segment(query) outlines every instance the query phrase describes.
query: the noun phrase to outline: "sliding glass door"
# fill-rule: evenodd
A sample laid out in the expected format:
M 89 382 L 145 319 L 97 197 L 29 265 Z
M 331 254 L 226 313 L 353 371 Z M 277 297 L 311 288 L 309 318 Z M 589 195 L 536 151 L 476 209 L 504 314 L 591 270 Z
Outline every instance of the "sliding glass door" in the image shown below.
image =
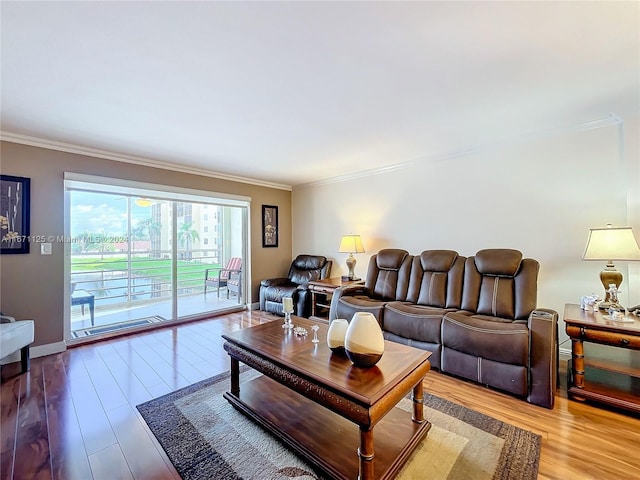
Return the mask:
M 242 267 L 244 228 L 244 208 L 198 203 L 185 203 L 181 202 L 176 204 L 177 250 L 177 299 L 178 317 L 195 315 L 207 311 L 236 306 L 245 304 L 242 286 Z
M 225 309 L 246 307 L 244 266 L 246 255 L 248 204 L 192 194 L 146 190 L 143 197 L 139 189 L 69 180 L 65 182 L 67 188 L 69 253 L 67 269 L 69 280 L 69 338 L 78 338 L 174 319 L 197 316 Z

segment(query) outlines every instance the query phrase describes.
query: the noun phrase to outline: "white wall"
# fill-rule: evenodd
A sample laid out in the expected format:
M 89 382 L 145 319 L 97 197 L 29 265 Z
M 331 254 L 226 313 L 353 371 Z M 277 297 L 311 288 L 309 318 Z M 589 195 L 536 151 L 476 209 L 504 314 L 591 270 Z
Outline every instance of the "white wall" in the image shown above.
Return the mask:
M 367 253 L 357 255 L 356 275 L 364 277 L 370 255 L 383 248 L 404 248 L 414 255 L 428 249 L 452 249 L 467 257 L 484 248 L 515 248 L 540 262 L 538 306 L 556 309 L 562 317 L 564 303 L 578 303 L 581 295 L 594 292 L 604 294 L 598 276 L 605 263 L 581 261 L 590 227 L 604 227 L 608 222 L 618 226 L 631 225 L 640 239 L 640 183 L 638 118 L 636 114 L 622 119 L 611 117 L 592 125 L 582 125 L 508 141 L 462 154 L 439 158 L 424 158 L 380 172 L 298 187 L 293 190 L 293 253 L 323 254 L 335 260 L 333 277 L 346 272 L 345 255 L 337 252 L 341 234 L 356 233 L 362 236 Z M 619 261 L 616 266 L 624 274 L 621 302 L 640 303 L 640 268 Z M 567 338 L 561 324 L 561 339 Z

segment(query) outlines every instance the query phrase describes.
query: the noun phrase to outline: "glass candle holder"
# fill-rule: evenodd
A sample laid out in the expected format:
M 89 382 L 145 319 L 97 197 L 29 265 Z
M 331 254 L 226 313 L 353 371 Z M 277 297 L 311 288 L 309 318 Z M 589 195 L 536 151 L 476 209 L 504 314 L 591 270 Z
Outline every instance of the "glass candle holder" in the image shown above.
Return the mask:
M 291 319 L 291 313 L 289 312 L 285 312 L 285 316 L 283 326 L 282 324 L 282 328 L 289 329 L 293 328 L 293 325 Z
M 289 329 L 294 328 L 291 320 L 291 315 L 293 312 L 293 301 L 292 297 L 283 297 L 283 309 L 285 316 L 284 325 L 283 323 L 282 328 Z

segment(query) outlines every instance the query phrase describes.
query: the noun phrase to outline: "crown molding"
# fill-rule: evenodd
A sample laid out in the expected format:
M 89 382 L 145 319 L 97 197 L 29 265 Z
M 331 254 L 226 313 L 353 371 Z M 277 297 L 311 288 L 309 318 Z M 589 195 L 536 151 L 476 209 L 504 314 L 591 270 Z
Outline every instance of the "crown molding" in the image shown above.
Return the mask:
M 361 178 L 383 174 L 407 168 L 418 163 L 438 161 L 444 161 L 458 157 L 494 149 L 506 145 L 538 138 L 548 137 L 562 133 L 577 132 L 611 126 L 615 126 L 621 129 L 624 123 L 623 116 L 639 113 L 634 111 L 629 113 L 619 115 L 612 112 L 603 117 L 575 124 L 535 131 L 497 140 L 493 142 L 462 150 L 454 151 L 435 155 L 416 158 L 392 165 L 328 178 L 302 184 L 295 185 L 296 190 L 344 182 Z
M 596 129 L 609 126 L 616 126 L 621 129 L 624 124 L 624 118 L 629 115 L 639 115 L 638 110 L 618 114 L 610 112 L 605 116 L 584 122 L 530 132 L 498 140 L 487 144 L 481 145 L 464 150 L 449 152 L 442 154 L 416 158 L 395 164 L 295 185 L 296 190 L 338 183 L 387 173 L 407 168 L 419 162 L 434 161 L 441 161 L 497 148 L 506 144 L 515 143 L 565 133 Z M 281 184 L 245 177 L 236 176 L 208 170 L 182 166 L 177 164 L 101 150 L 82 146 L 8 132 L 0 130 L 0 140 L 54 150 L 134 164 L 203 176 L 224 180 L 289 191 L 295 188 L 291 185 Z
M 274 183 L 246 177 L 237 176 L 209 170 L 180 165 L 169 162 L 165 162 L 147 158 L 129 155 L 103 150 L 31 136 L 23 135 L 5 131 L 0 131 L 0 140 L 8 142 L 75 154 L 132 164 L 203 176 L 229 181 L 282 190 L 291 191 L 292 187 L 290 185 Z

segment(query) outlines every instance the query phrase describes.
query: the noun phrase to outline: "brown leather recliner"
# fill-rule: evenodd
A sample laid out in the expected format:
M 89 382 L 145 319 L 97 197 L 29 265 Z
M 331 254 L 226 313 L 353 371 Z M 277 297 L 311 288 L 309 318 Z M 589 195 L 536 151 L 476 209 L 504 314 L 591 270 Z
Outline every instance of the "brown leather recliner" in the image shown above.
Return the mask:
M 546 309 L 536 309 L 539 263 L 532 259 L 523 259 L 520 251 L 505 249 L 488 249 L 479 251 L 476 255 L 468 258 L 465 265 L 464 285 L 461 311 L 447 313 L 443 318 L 441 334 L 442 347 L 441 366 L 442 371 L 479 382 L 526 398 L 529 402 L 549 408 L 553 408 L 556 385 L 557 353 L 557 312 Z
M 465 258 L 450 250 L 427 250 L 414 257 L 406 301 L 389 302 L 385 305 L 382 320 L 385 339 L 418 347 L 433 353 L 429 360 L 434 368 L 440 368 L 441 345 L 441 320 L 446 313 L 459 310 L 461 306 Z
M 382 310 L 387 302 L 397 300 L 405 300 L 407 295 L 412 262 L 413 258 L 406 250 L 398 249 L 383 249 L 370 258 L 364 286 L 357 286 L 343 287 L 336 290 L 333 295 L 330 311 L 330 320 L 337 318 L 351 319 L 355 312 L 371 312 L 381 322 Z
M 323 256 L 303 255 L 296 256 L 291 265 L 287 277 L 281 277 L 262 280 L 260 286 L 260 310 L 284 316 L 282 297 L 292 297 L 294 305 L 294 315 L 308 318 L 311 308 L 310 294 L 308 288 L 309 281 L 329 278 L 332 266 L 332 261 Z

